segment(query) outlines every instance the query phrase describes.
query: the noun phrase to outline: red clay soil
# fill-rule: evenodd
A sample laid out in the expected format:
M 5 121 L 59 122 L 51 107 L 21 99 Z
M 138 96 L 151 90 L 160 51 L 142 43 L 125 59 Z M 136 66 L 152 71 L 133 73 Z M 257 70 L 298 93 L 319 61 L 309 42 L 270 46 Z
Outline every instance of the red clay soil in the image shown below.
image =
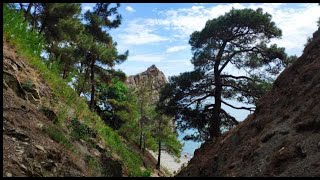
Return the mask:
M 272 90 L 259 100 L 256 111 L 236 127 L 215 141 L 205 143 L 198 149 L 186 168 L 182 169 L 178 176 L 320 176 L 320 34 L 319 30 L 313 35 L 313 41 L 306 46 L 302 56 L 293 64 L 282 72 L 274 83 Z

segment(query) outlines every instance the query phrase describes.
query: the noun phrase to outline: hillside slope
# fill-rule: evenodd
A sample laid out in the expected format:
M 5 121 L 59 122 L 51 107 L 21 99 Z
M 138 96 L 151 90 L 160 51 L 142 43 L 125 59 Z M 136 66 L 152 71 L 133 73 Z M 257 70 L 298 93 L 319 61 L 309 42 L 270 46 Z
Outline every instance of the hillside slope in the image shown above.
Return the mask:
M 59 115 L 53 107 L 59 107 L 59 101 L 45 81 L 23 58 L 17 55 L 14 47 L 4 40 L 3 49 L 4 80 L 3 81 L 3 101 L 4 105 L 3 118 L 3 150 L 4 176 L 119 176 L 128 175 L 124 168 L 122 162 L 109 155 L 102 140 L 94 133 L 93 137 L 88 141 L 73 138 L 68 135 L 74 129 L 56 125 Z M 66 119 L 69 119 L 74 115 L 70 108 Z
M 258 101 L 256 111 L 236 127 L 215 141 L 204 143 L 195 153 L 188 166 L 181 171 L 177 176 L 320 176 L 320 67 L 320 33 L 319 30 L 314 33 L 313 41 L 305 47 L 303 54 L 296 62 L 281 73 L 275 82 L 271 91 Z

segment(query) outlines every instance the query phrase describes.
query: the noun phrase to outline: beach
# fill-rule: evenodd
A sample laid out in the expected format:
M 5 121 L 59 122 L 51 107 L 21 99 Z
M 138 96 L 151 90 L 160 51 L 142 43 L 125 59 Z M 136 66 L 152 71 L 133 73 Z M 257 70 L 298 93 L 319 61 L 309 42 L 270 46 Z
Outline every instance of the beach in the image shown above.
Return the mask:
M 181 157 L 180 158 L 174 157 L 174 156 L 170 154 L 165 151 L 162 151 L 161 154 L 161 166 L 169 171 L 172 175 L 176 174 L 176 173 L 183 165 L 187 165 L 187 164 L 192 157 L 192 155 L 188 153 L 184 152 L 181 153 Z M 156 160 L 158 157 L 158 153 L 156 153 L 150 150 L 148 150 L 155 158 Z

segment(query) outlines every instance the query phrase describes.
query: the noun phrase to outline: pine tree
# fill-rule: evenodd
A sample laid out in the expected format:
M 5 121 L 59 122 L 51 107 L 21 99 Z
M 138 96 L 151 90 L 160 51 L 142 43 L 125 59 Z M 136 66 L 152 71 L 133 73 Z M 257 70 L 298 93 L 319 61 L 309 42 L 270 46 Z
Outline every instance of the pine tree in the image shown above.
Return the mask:
M 126 60 L 128 55 L 128 51 L 123 54 L 118 54 L 116 47 L 116 43 L 113 42 L 112 37 L 103 29 L 108 29 L 117 28 L 121 23 L 121 15 L 116 11 L 120 7 L 120 3 L 116 4 L 116 7 L 110 7 L 110 3 L 97 3 L 95 7 L 93 12 L 89 11 L 85 12 L 85 20 L 88 22 L 85 26 L 86 35 L 87 34 L 93 37 L 93 41 L 87 51 L 86 61 L 88 62 L 90 71 L 91 94 L 90 103 L 90 109 L 93 110 L 95 105 L 95 74 L 100 74 L 102 78 L 102 76 L 108 75 L 106 69 L 110 69 L 116 64 L 121 63 Z M 115 20 L 109 20 L 110 16 L 115 16 Z M 102 66 L 108 66 L 106 68 Z
M 180 157 L 181 152 L 182 148 L 182 144 L 178 141 L 177 136 L 178 136 L 171 128 L 171 118 L 167 116 L 166 116 L 160 112 L 158 112 L 154 118 L 155 122 L 155 125 L 153 131 L 155 131 L 154 137 L 157 141 L 158 153 L 158 158 L 156 166 L 157 169 L 160 170 L 161 160 L 161 154 L 162 150 L 165 150 L 175 156 Z
M 24 12 L 26 20 L 30 23 L 34 30 L 38 30 L 42 34 L 45 39 L 46 43 L 46 49 L 50 57 L 48 64 L 55 63 L 59 65 L 60 72 L 62 78 L 66 79 L 69 73 L 74 70 L 74 64 L 76 64 L 79 58 L 80 58 L 77 51 L 80 40 L 84 27 L 80 20 L 81 7 L 81 3 L 19 3 L 20 9 Z
M 148 116 L 148 110 L 150 113 L 150 108 L 152 105 L 151 101 L 150 103 L 151 95 L 151 87 L 152 82 L 149 80 L 143 83 L 145 84 L 140 86 L 135 89 L 135 93 L 138 99 L 137 104 L 137 108 L 138 106 L 140 116 L 139 121 L 139 127 L 140 131 L 139 140 L 139 147 L 142 152 L 143 150 L 143 143 L 145 135 L 145 131 L 147 130 L 146 123 L 150 122 L 150 118 Z
M 185 73 L 169 78 L 169 83 L 163 90 L 161 94 L 160 101 L 168 101 L 167 113 L 176 115 L 180 129 L 194 128 L 198 129 L 200 136 L 186 137 L 193 139 L 212 139 L 221 135 L 221 127 L 228 129 L 239 123 L 237 120 L 221 108 L 221 103 L 235 109 L 244 109 L 249 111 L 253 111 L 255 107 L 237 107 L 224 100 L 229 99 L 234 100 L 248 104 L 255 104 L 258 98 L 262 96 L 271 86 L 273 79 L 288 63 L 284 48 L 279 48 L 275 44 L 268 46 L 270 39 L 281 37 L 281 31 L 271 20 L 271 15 L 263 12 L 261 8 L 256 10 L 248 9 L 237 10 L 233 9 L 224 15 L 214 19 L 208 20 L 204 28 L 191 34 L 189 43 L 192 47 L 193 57 L 191 61 L 194 66 L 194 71 Z M 247 72 L 246 76 L 233 75 L 225 71 L 226 66 L 232 66 Z

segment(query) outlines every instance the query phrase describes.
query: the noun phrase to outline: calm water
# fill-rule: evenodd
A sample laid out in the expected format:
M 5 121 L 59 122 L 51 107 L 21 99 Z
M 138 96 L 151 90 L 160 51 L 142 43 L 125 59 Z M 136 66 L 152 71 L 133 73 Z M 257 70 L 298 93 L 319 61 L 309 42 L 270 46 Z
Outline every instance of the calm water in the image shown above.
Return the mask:
M 186 141 L 182 141 L 183 137 L 187 134 L 192 134 L 196 132 L 196 130 L 192 129 L 190 129 L 183 132 L 178 131 L 178 139 L 182 142 L 184 143 L 182 154 L 186 154 L 186 152 L 189 156 L 193 156 L 194 155 L 194 151 L 200 147 L 202 143 L 203 142 Z M 223 108 L 234 117 L 239 121 L 243 121 L 250 113 L 248 111 L 244 110 L 239 110 L 233 109 L 227 106 L 223 105 L 222 104 L 222 108 Z M 227 102 L 236 106 L 248 106 L 248 105 L 238 102 L 234 101 L 230 101 L 226 100 Z
M 192 134 L 197 131 L 195 130 L 190 129 L 183 132 L 178 131 L 179 136 L 178 137 L 179 140 L 183 143 L 184 143 L 183 149 L 182 150 L 182 154 L 183 154 L 187 153 L 189 156 L 193 156 L 195 150 L 199 148 L 201 146 L 201 142 L 187 141 L 182 140 L 185 135 L 188 134 Z

